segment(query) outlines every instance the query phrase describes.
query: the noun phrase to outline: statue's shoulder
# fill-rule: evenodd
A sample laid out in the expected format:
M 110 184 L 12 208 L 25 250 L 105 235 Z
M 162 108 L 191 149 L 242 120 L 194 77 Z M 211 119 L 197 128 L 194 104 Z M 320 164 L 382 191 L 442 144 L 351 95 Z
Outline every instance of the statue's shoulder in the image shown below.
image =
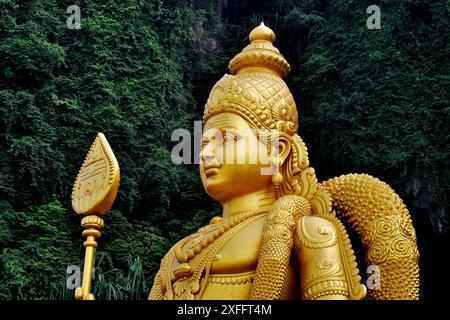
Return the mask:
M 185 243 L 193 236 L 191 235 L 188 236 L 180 240 L 173 245 L 172 246 L 167 252 L 161 260 L 161 268 L 171 262 L 175 256 L 175 253 L 177 249 L 182 247 L 184 243 Z
M 332 213 L 328 215 L 314 215 L 301 217 L 297 222 L 296 231 L 295 245 L 298 251 L 300 269 L 302 274 L 301 278 L 306 280 L 302 283 L 302 298 L 306 300 L 322 298 L 328 299 L 337 294 L 352 300 L 356 300 L 363 299 L 367 292 L 366 287 L 361 284 L 361 279 L 356 261 L 356 258 L 347 233 L 343 225 Z
M 336 245 L 338 236 L 340 232 L 343 233 L 343 230 L 339 230 L 337 223 L 334 219 L 322 216 L 304 216 L 299 219 L 297 223 L 297 235 L 300 242 L 303 246 L 311 248 L 317 248 L 330 247 Z
M 195 234 L 193 233 L 181 239 L 173 244 L 169 251 L 168 251 L 166 255 L 169 255 L 171 251 L 172 251 L 176 250 L 174 249 L 181 246 L 188 242 Z
M 287 211 L 294 212 L 302 212 L 304 211 L 309 212 L 311 208 L 309 203 L 304 197 L 296 195 L 286 195 L 281 197 L 273 204 L 272 209 L 273 210 Z
M 311 207 L 308 201 L 303 197 L 295 195 L 286 195 L 279 198 L 272 206 L 269 212 L 269 216 L 282 217 L 288 217 L 296 221 L 303 216 L 311 214 Z
M 271 210 L 276 216 L 288 216 L 293 218 L 294 228 L 296 231 L 298 237 L 303 244 L 309 246 L 315 243 L 323 242 L 321 244 L 333 245 L 335 244 L 339 231 L 338 221 L 333 214 L 326 215 L 324 214 L 313 214 L 310 203 L 303 197 L 295 195 L 287 195 L 278 199 L 274 204 Z

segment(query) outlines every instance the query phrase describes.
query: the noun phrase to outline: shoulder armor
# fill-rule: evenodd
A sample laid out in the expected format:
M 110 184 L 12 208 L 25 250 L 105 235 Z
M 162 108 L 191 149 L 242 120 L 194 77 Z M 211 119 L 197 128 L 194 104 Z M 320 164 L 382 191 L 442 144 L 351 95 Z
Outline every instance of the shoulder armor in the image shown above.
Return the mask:
M 334 216 L 309 216 L 301 217 L 297 223 L 296 242 L 299 251 L 298 256 L 301 278 L 301 285 L 302 299 L 311 300 L 330 295 L 340 295 L 352 300 L 363 299 L 366 294 L 366 287 L 360 283 L 361 280 L 350 241 L 343 225 Z

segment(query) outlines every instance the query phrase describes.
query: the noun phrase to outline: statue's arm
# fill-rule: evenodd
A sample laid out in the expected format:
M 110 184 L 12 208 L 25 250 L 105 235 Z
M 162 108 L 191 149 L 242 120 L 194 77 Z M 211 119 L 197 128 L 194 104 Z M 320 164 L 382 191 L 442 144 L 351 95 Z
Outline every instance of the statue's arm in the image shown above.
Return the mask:
M 341 299 L 345 300 L 350 299 L 361 299 L 365 297 L 366 289 L 364 285 L 360 284 L 360 280 L 354 254 L 347 235 L 344 228 L 337 219 L 331 217 L 309 216 L 303 216 L 298 221 L 295 234 L 294 248 L 300 272 L 301 290 L 301 299 L 307 300 L 330 299 L 336 300 Z

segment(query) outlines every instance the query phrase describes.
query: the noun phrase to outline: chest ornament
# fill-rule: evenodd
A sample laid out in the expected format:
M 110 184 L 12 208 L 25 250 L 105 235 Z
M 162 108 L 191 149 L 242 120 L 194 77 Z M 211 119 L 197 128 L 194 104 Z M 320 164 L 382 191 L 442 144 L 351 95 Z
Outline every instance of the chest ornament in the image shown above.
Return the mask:
M 199 229 L 196 233 L 180 242 L 174 247 L 174 260 L 167 261 L 172 265 L 175 259 L 179 263 L 170 273 L 170 282 L 165 297 L 170 299 L 174 295 L 178 298 L 193 300 L 196 295 L 201 295 L 208 281 L 201 281 L 208 278 L 211 266 L 220 251 L 228 241 L 240 230 L 253 221 L 254 221 L 267 213 L 264 211 L 254 211 L 235 215 L 224 219 L 213 219 L 211 224 Z M 191 261 L 199 254 L 199 259 L 194 263 Z

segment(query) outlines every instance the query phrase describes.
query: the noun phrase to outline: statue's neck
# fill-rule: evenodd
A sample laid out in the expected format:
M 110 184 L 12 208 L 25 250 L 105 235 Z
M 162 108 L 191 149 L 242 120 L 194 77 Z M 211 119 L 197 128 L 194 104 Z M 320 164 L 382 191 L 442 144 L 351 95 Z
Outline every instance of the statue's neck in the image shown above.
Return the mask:
M 255 211 L 268 211 L 273 204 L 276 200 L 276 194 L 275 190 L 272 185 L 271 187 L 247 194 L 234 198 L 222 203 L 223 209 L 223 218 L 244 212 Z

